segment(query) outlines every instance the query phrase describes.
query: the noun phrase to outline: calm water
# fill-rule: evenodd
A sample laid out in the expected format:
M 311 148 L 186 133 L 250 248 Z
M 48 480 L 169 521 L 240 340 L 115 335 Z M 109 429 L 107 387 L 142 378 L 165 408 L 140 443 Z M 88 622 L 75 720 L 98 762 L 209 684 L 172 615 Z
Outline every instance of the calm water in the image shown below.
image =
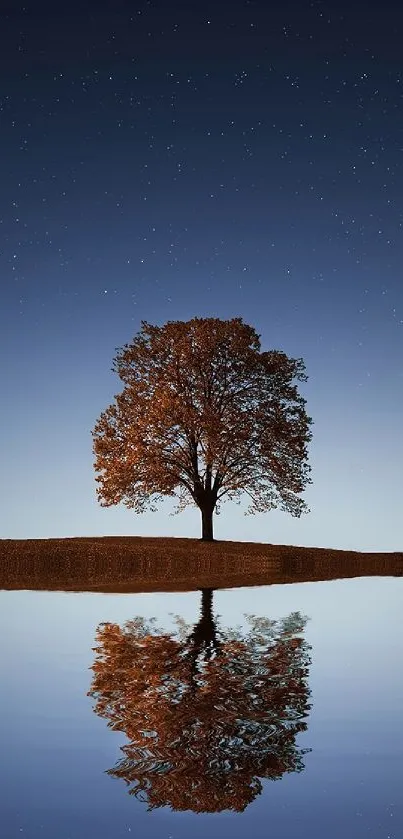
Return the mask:
M 108 839 L 132 836 L 184 839 L 191 837 L 258 837 L 326 839 L 403 836 L 403 685 L 402 578 L 364 578 L 339 581 L 181 594 L 110 595 L 33 592 L 0 592 L 0 670 L 1 678 L 0 761 L 1 837 L 8 839 Z

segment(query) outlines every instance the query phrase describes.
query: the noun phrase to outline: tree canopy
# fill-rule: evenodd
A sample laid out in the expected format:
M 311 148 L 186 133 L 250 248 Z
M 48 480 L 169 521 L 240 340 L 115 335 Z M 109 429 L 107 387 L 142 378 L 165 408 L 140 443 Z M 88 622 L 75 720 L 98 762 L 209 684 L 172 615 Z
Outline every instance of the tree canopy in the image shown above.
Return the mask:
M 247 629 L 222 630 L 212 616 L 212 590 L 203 590 L 201 618 L 192 630 L 178 617 L 176 632 L 165 632 L 154 622 L 138 617 L 122 626 L 109 623 L 99 625 L 90 696 L 95 699 L 95 713 L 106 719 L 111 729 L 125 732 L 129 742 L 121 747 L 123 757 L 107 774 L 125 780 L 130 794 L 146 802 L 149 808 L 169 806 L 173 809 L 198 812 L 243 811 L 262 790 L 261 779 L 278 780 L 286 773 L 303 771 L 303 755 L 310 750 L 297 747 L 296 736 L 308 728 L 305 721 L 310 707 L 308 686 L 309 648 L 302 636 L 306 620 L 298 612 L 279 622 L 248 615 Z
M 311 438 L 309 418 L 305 409 L 305 400 L 298 391 L 298 382 L 306 382 L 304 362 L 277 350 L 261 351 L 260 339 L 254 328 L 244 323 L 242 319 L 195 318 L 188 321 L 171 321 L 162 326 L 154 326 L 144 321 L 140 331 L 129 344 L 117 351 L 113 367 L 123 384 L 123 389 L 99 418 L 93 431 L 99 502 L 104 506 L 122 503 L 138 512 L 154 509 L 164 496 L 178 498 L 177 512 L 195 503 L 202 514 L 202 539 L 213 539 L 212 515 L 223 500 L 239 500 L 244 493 L 249 497 L 249 513 L 262 512 L 278 507 L 296 517 L 308 509 L 300 495 L 310 481 L 307 446 Z

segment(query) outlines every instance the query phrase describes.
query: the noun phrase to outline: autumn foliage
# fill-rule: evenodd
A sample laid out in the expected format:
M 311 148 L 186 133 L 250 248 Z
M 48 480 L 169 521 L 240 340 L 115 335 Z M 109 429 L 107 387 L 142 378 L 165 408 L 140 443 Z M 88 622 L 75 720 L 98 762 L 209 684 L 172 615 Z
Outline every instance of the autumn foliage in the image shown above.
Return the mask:
M 123 390 L 100 416 L 93 431 L 99 502 L 105 506 L 122 503 L 141 513 L 149 506 L 152 510 L 164 496 L 178 498 L 178 512 L 189 504 L 197 504 L 202 514 L 202 539 L 213 539 L 213 513 L 224 499 L 238 500 L 244 492 L 250 499 L 249 512 L 264 512 L 277 506 L 297 517 L 307 508 L 300 496 L 310 479 L 307 455 L 311 421 L 305 410 L 305 401 L 298 392 L 297 383 L 306 381 L 303 359 L 291 359 L 283 352 L 272 350 L 262 352 L 257 332 L 238 318 L 226 321 L 214 318 L 195 318 L 186 322 L 169 322 L 159 327 L 143 321 L 141 331 L 117 353 L 113 368 L 123 383 Z
M 125 781 L 131 794 L 146 802 L 149 808 L 168 806 L 175 810 L 190 810 L 197 812 L 242 811 L 262 790 L 262 779 L 278 780 L 287 772 L 302 771 L 304 750 L 296 747 L 296 735 L 306 730 L 309 693 L 308 684 L 309 649 L 302 637 L 305 620 L 297 613 L 278 623 L 250 616 L 248 630 L 222 631 L 213 619 L 211 607 L 212 590 L 204 590 L 201 618 L 192 631 L 178 618 L 176 633 L 164 632 L 152 621 L 137 618 L 121 627 L 107 622 L 98 628 L 93 680 L 90 694 L 96 701 L 95 710 L 113 730 L 125 732 L 129 742 L 122 747 L 123 757 L 107 774 Z

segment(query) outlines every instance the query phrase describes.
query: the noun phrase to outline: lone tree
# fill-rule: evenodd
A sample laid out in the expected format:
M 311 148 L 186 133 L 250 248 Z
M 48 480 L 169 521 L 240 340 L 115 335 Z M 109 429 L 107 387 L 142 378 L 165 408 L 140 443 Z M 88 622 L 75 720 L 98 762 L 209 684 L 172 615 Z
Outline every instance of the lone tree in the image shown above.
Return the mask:
M 245 492 L 250 498 L 249 513 L 262 512 L 278 507 L 297 517 L 308 510 L 300 495 L 310 481 L 307 454 L 311 420 L 305 412 L 305 400 L 298 392 L 297 383 L 307 380 L 303 359 L 290 359 L 284 352 L 273 350 L 262 352 L 258 333 L 240 318 L 225 320 L 213 318 L 195 318 L 188 321 L 171 321 L 156 327 L 143 320 L 140 332 L 116 354 L 113 369 L 124 384 L 123 390 L 100 416 L 93 430 L 96 478 L 99 485 L 97 495 L 102 507 L 122 503 L 140 513 L 148 507 L 155 511 L 157 504 L 165 495 L 178 498 L 177 512 L 194 503 L 201 511 L 203 540 L 213 541 L 213 513 L 224 498 L 237 500 Z

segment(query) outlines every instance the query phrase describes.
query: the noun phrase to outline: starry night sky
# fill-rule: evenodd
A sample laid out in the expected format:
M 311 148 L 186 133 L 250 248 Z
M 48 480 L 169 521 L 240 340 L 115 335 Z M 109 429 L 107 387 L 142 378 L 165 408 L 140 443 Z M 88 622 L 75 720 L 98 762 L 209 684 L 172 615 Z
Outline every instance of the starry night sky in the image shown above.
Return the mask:
M 312 512 L 298 521 L 278 512 L 246 518 L 236 504 L 225 504 L 215 524 L 217 538 L 375 550 L 401 550 L 403 371 L 403 12 L 396 2 L 230 0 L 214 2 L 46 2 L 3 3 L 0 24 L 0 119 L 1 133 L 0 242 L 1 438 L 0 537 L 11 538 L 115 534 L 200 536 L 198 510 L 171 517 L 169 501 L 158 514 L 136 515 L 123 507 L 103 509 L 96 503 L 91 431 L 98 416 L 122 387 L 110 369 L 116 348 L 131 340 L 143 319 L 155 323 L 199 317 L 242 318 L 260 332 L 263 349 L 275 348 L 305 359 L 309 381 L 303 388 L 314 423 L 311 456 L 313 484 L 305 495 Z

